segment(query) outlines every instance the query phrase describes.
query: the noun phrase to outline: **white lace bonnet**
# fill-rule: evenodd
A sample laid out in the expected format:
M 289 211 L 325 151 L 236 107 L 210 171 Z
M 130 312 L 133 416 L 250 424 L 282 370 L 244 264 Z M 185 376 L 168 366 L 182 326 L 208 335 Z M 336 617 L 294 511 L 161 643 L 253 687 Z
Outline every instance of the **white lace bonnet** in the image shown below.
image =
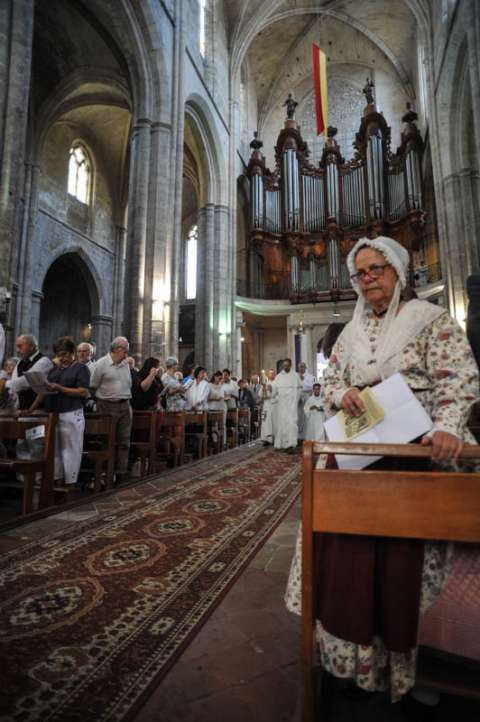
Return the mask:
M 375 239 L 363 238 L 359 239 L 348 255 L 347 260 L 347 265 L 350 276 L 356 273 L 355 258 L 360 249 L 366 246 L 371 247 L 380 252 L 396 271 L 402 290 L 407 284 L 408 269 L 410 260 L 408 251 L 399 243 L 390 237 L 383 236 L 379 236 Z M 357 294 L 360 295 L 360 290 L 357 282 L 352 281 L 352 285 Z

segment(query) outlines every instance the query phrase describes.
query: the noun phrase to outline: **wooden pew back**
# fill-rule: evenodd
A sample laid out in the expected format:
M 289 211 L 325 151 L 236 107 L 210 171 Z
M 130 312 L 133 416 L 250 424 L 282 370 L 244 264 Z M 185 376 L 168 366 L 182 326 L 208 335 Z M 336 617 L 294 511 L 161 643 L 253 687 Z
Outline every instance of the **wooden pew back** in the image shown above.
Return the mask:
M 42 478 L 39 499 L 39 509 L 53 504 L 53 483 L 54 467 L 56 414 L 51 413 L 46 416 L 39 416 L 25 417 L 20 420 L 15 417 L 0 416 L 0 441 L 15 441 L 25 440 L 27 431 L 39 426 L 44 426 L 44 440 L 43 455 L 41 459 L 24 460 L 15 458 L 0 459 L 0 469 L 8 469 L 23 474 L 22 515 L 31 512 L 33 508 L 33 485 L 37 472 L 42 473 Z
M 302 624 L 303 716 L 304 722 L 312 722 L 314 713 L 314 626 L 313 601 L 315 589 L 313 574 L 313 534 L 323 532 L 439 540 L 480 543 L 480 474 L 466 473 L 369 470 L 351 471 L 314 468 L 319 454 L 353 454 L 416 458 L 431 458 L 431 447 L 412 444 L 355 444 L 305 441 L 303 448 L 302 574 Z M 480 459 L 480 446 L 465 447 L 461 459 Z

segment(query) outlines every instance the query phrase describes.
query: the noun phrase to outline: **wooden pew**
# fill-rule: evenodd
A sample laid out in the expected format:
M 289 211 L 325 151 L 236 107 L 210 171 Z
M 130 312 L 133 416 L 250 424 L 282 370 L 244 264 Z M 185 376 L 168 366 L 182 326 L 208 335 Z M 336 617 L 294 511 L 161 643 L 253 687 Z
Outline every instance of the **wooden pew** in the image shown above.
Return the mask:
M 227 444 L 229 448 L 233 448 L 237 446 L 239 442 L 238 439 L 238 409 L 229 409 L 227 412 Z
M 156 469 L 155 463 L 156 457 L 156 437 L 157 415 L 157 411 L 139 411 L 133 410 L 132 427 L 130 449 L 139 453 L 140 458 L 141 470 L 141 477 L 154 473 Z
M 157 453 L 161 457 L 171 458 L 174 467 L 184 464 L 185 432 L 185 414 L 182 410 L 178 412 L 167 412 L 164 414 L 158 414 L 157 421 Z M 163 446 L 166 447 L 164 451 Z
M 108 490 L 113 487 L 115 448 L 116 417 L 109 415 L 102 415 L 95 413 L 85 414 L 85 420 L 84 443 L 82 456 L 82 460 L 87 459 L 93 462 L 95 471 L 94 482 L 94 489 L 95 493 L 100 492 L 102 487 L 102 474 L 105 468 L 105 485 Z
M 186 411 L 185 414 L 185 441 L 186 445 L 189 440 L 195 445 L 195 452 L 198 459 L 206 458 L 207 454 L 207 449 L 208 439 L 207 426 L 208 422 L 207 417 L 207 411 L 200 412 Z
M 303 721 L 321 720 L 321 708 L 315 712 L 316 680 L 314 665 L 314 607 L 315 582 L 313 575 L 313 533 L 324 532 L 480 543 L 480 475 L 471 473 L 431 472 L 416 472 L 373 470 L 350 471 L 333 469 L 315 469 L 315 460 L 319 454 L 339 453 L 418 458 L 430 458 L 431 447 L 397 444 L 380 445 L 368 444 L 349 444 L 305 441 L 303 448 L 302 574 L 302 661 L 303 683 Z M 480 459 L 480 446 L 465 447 L 461 459 Z
M 249 408 L 238 408 L 238 429 L 239 443 L 248 443 L 251 438 L 251 413 Z
M 213 453 L 218 454 L 224 450 L 225 438 L 225 411 L 208 411 L 208 430 L 211 438 L 212 432 L 216 432 L 217 436 L 216 442 L 212 442 L 210 448 Z
M 40 472 L 42 476 L 39 499 L 39 508 L 43 508 L 53 504 L 53 487 L 54 467 L 56 414 L 51 413 L 46 416 L 35 416 L 21 418 L 0 416 L 0 441 L 15 441 L 24 440 L 27 430 L 40 426 L 44 426 L 44 447 L 42 459 L 24 460 L 13 458 L 0 458 L 0 470 L 23 474 L 23 490 L 21 511 L 22 515 L 30 513 L 33 509 L 33 490 L 36 474 Z

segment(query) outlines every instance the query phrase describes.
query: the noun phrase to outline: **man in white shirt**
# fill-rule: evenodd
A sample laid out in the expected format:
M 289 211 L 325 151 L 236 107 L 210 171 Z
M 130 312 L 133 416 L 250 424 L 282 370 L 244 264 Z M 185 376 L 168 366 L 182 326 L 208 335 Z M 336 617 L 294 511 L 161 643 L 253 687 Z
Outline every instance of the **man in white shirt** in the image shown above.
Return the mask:
M 91 344 L 87 342 L 81 342 L 77 347 L 77 359 L 79 363 L 84 363 L 91 372 L 95 363 L 93 360 L 93 348 Z
M 304 438 L 308 440 L 317 441 L 321 441 L 325 439 L 324 423 L 325 419 L 325 415 L 322 400 L 320 395 L 321 389 L 320 384 L 316 383 L 313 386 L 313 392 L 305 404 L 304 410 L 306 421 Z
M 90 387 L 95 397 L 97 413 L 117 416 L 116 435 L 116 450 L 115 454 L 116 482 L 120 483 L 126 479 L 128 472 L 128 461 L 132 421 L 132 409 L 130 403 L 132 382 L 130 369 L 127 359 L 129 351 L 129 341 L 123 337 L 117 337 L 111 342 L 110 352 L 97 361 L 91 374 Z
M 298 374 L 291 369 L 292 364 L 291 359 L 288 358 L 283 360 L 283 368 L 272 383 L 273 396 L 277 397 L 276 430 L 274 445 L 276 449 L 284 449 L 287 453 L 291 454 L 295 453 L 298 440 L 298 404 L 302 388 L 302 382 Z
M 6 381 L 6 386 L 10 392 L 17 394 L 19 408 L 22 412 L 28 410 L 35 400 L 37 395 L 30 386 L 24 375 L 26 371 L 40 372 L 46 375 L 53 367 L 52 361 L 43 355 L 38 349 L 38 343 L 37 338 L 30 334 L 21 334 L 16 341 L 16 351 L 20 359 L 13 372 L 10 380 Z
M 306 418 L 305 419 L 304 408 L 305 404 L 311 395 L 313 386 L 315 379 L 313 375 L 309 372 L 305 363 L 301 362 L 298 367 L 298 371 L 302 384 L 302 392 L 299 400 L 298 417 L 298 437 L 301 441 L 305 438 Z

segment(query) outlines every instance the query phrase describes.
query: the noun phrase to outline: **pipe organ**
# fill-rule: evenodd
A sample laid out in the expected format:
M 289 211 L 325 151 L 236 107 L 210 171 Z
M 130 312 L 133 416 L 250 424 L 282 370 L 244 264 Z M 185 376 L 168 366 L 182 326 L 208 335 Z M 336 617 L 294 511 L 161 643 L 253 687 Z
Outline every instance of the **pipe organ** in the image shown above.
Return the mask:
M 390 147 L 390 129 L 385 119 L 375 106 L 371 83 L 367 83 L 365 93 L 367 102 L 354 144 L 355 156 L 346 162 L 335 139 L 336 129 L 330 127 L 321 160 L 316 167 L 309 162 L 309 152 L 293 113 L 289 113 L 275 145 L 276 170 L 267 169 L 262 149 L 263 145 L 256 133 L 251 145 L 252 151 L 247 173 L 250 181 L 250 230 L 248 244 L 247 283 L 250 279 L 250 296 L 254 291 L 264 298 L 289 298 L 292 303 L 314 302 L 352 297 L 352 292 L 346 267 L 346 255 L 359 237 L 384 234 L 397 238 L 411 253 L 419 248 L 426 214 L 422 207 L 422 189 L 421 166 L 423 143 L 415 123 L 417 116 L 409 107 L 402 119 L 405 124 L 400 147 L 393 153 Z M 258 269 L 260 264 L 263 276 L 259 286 L 258 271 L 251 273 L 251 268 Z

